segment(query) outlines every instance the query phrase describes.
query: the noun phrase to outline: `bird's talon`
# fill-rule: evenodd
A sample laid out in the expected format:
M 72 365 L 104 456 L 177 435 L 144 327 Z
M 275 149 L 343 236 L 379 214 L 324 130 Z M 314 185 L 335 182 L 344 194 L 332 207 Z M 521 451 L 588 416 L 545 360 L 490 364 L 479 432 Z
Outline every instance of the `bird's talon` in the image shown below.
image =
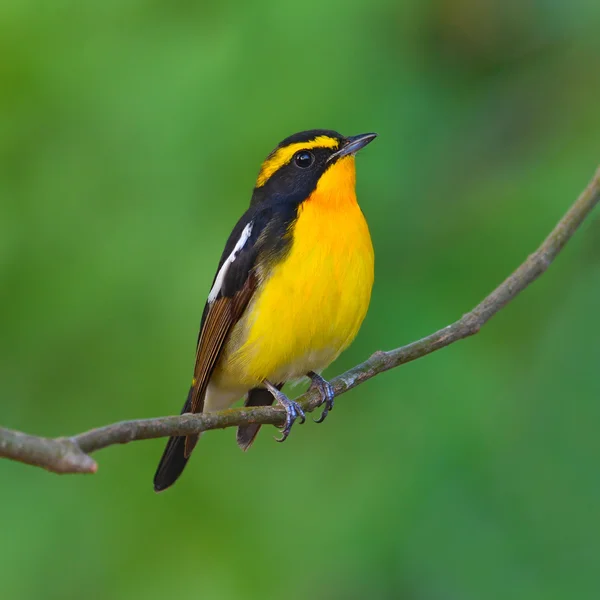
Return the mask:
M 332 385 L 321 376 L 314 372 L 309 372 L 308 375 L 312 381 L 312 385 L 318 389 L 321 397 L 321 405 L 326 404 L 321 415 L 318 419 L 312 419 L 316 423 L 322 423 L 334 406 L 334 399 L 335 393 Z
M 282 442 L 286 440 L 288 435 L 289 435 L 289 429 L 286 433 L 283 428 L 282 430 L 281 428 L 282 435 L 281 437 L 273 436 L 275 441 L 278 442 Z
M 320 417 L 317 418 L 312 420 L 316 423 L 322 423 L 325 419 L 327 416 L 329 411 L 328 411 L 327 407 L 325 407 Z
M 281 436 L 279 438 L 274 436 L 274 439 L 278 442 L 283 442 L 286 440 L 290 433 L 294 420 L 290 418 L 290 414 L 289 411 L 286 415 L 286 420 L 284 426 L 280 428 Z M 286 409 L 287 412 L 287 406 Z
M 273 395 L 277 401 L 286 410 L 286 419 L 283 427 L 280 429 L 281 433 L 281 437 L 273 437 L 278 442 L 282 442 L 286 440 L 289 435 L 294 422 L 299 419 L 301 424 L 305 423 L 306 417 L 302 408 L 298 403 L 287 398 L 278 388 L 267 381 L 264 381 L 265 385 Z

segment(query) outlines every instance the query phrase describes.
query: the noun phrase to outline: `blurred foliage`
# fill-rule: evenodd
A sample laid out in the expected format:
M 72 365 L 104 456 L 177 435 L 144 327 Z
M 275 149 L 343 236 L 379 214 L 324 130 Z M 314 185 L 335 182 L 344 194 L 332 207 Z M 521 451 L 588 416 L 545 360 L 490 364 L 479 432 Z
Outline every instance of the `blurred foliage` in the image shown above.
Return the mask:
M 374 130 L 381 136 L 358 160 L 358 192 L 376 244 L 377 275 L 370 313 L 356 342 L 327 373 L 339 373 L 378 349 L 399 346 L 450 323 L 480 300 L 535 248 L 589 180 L 600 158 L 600 3 L 592 0 L 433 0 L 282 3 L 278 0 L 203 2 L 1 0 L 0 7 L 0 378 L 3 388 L 0 423 L 44 436 L 69 434 L 115 421 L 177 412 L 187 390 L 200 313 L 225 237 L 247 204 L 260 161 L 280 139 L 298 130 L 325 126 L 349 134 Z M 298 426 L 288 443 L 278 446 L 266 429 L 248 455 L 238 452 L 232 430 L 207 434 L 181 482 L 157 497 L 150 483 L 164 440 L 102 450 L 96 477 L 60 477 L 7 461 L 0 462 L 2 489 L 0 580 L 5 599 L 272 598 L 459 600 L 597 598 L 600 593 L 598 558 L 600 487 L 600 380 L 597 376 L 600 292 L 600 223 L 596 214 L 541 280 L 498 315 L 477 337 L 375 379 L 341 398 L 326 424 Z

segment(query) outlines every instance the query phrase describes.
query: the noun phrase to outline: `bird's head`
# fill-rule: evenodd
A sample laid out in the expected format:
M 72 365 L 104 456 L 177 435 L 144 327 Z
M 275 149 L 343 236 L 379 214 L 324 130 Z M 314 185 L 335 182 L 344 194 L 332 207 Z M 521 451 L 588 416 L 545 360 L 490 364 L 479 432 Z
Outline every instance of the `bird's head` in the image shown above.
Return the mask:
M 274 202 L 301 202 L 310 197 L 315 190 L 323 191 L 344 189 L 350 187 L 354 190 L 355 176 L 354 155 L 376 137 L 375 132 L 346 137 L 332 130 L 311 130 L 295 134 L 283 140 L 269 155 L 263 163 L 257 179 L 252 199 L 253 205 L 266 200 Z

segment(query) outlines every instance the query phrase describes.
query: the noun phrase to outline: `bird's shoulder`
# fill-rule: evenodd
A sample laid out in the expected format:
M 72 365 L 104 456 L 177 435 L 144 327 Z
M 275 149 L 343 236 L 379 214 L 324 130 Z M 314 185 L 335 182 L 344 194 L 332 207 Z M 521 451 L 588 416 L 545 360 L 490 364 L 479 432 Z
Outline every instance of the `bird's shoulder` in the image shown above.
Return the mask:
M 285 252 L 291 244 L 291 226 L 297 215 L 297 205 L 287 202 L 274 200 L 253 205 L 240 217 L 227 240 L 219 262 L 208 299 L 209 303 L 220 297 L 231 297 L 241 289 L 249 275 L 261 258 L 270 261 Z

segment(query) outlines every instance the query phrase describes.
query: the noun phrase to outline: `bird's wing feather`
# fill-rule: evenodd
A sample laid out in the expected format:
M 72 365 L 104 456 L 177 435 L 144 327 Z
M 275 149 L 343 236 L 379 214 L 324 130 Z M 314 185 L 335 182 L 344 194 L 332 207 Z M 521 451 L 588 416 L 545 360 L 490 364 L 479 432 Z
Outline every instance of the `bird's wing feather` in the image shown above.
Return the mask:
M 191 407 L 191 413 L 202 412 L 205 391 L 231 327 L 238 321 L 246 307 L 256 287 L 256 277 L 250 272 L 243 286 L 233 297 L 221 297 L 209 305 L 201 332 L 196 355 Z
M 246 218 L 240 221 L 232 233 L 225 249 L 210 293 L 204 311 L 198 339 L 191 396 L 190 410 L 194 413 L 202 411 L 206 389 L 229 332 L 242 315 L 256 288 L 257 279 L 253 269 L 258 251 L 257 244 L 259 229 L 255 220 Z
M 204 398 L 208 384 L 232 328 L 242 316 L 257 288 L 259 278 L 257 272 L 258 266 L 275 262 L 288 250 L 291 244 L 289 229 L 297 213 L 297 204 L 279 201 L 276 197 L 271 197 L 269 204 L 257 203 L 251 206 L 236 224 L 226 244 L 203 312 L 198 339 L 193 383 L 182 412 L 202 412 L 204 403 Z M 156 472 L 154 483 L 156 491 L 165 489 L 174 483 L 183 470 L 199 436 L 172 436 L 168 442 Z
M 235 226 L 226 244 L 203 314 L 198 339 L 193 383 L 191 393 L 190 411 L 195 413 L 203 410 L 205 392 L 212 374 L 232 328 L 242 316 L 258 285 L 257 264 L 261 260 L 258 255 L 264 255 L 264 260 L 273 260 L 275 256 L 281 256 L 289 247 L 288 227 L 295 217 L 297 206 L 275 202 L 270 205 L 255 205 L 249 208 Z

